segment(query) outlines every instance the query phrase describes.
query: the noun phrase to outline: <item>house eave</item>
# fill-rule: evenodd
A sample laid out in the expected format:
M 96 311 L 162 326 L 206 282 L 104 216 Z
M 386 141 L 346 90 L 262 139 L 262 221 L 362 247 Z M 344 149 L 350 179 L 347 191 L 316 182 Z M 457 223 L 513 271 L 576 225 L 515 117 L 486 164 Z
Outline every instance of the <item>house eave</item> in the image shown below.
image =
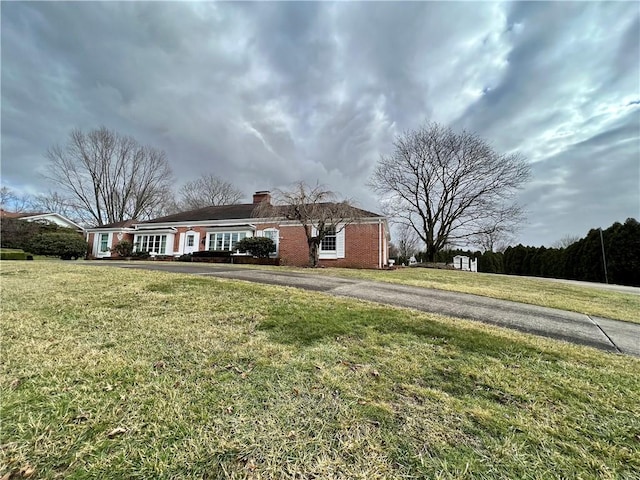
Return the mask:
M 17 217 L 21 220 L 32 221 L 43 220 L 47 220 L 46 216 L 47 217 L 55 217 L 62 221 L 67 223 L 71 225 L 76 229 L 81 231 L 85 231 L 86 229 L 69 219 L 57 213 L 46 213 L 44 214 L 27 216 L 21 217 Z
M 177 233 L 177 227 L 167 227 L 155 225 L 134 225 L 133 233 Z
M 132 232 L 132 234 L 135 230 L 133 228 L 129 227 L 92 227 L 94 228 L 89 228 L 85 229 L 85 232 L 90 233 L 96 233 L 101 232 L 99 233 L 120 232 Z

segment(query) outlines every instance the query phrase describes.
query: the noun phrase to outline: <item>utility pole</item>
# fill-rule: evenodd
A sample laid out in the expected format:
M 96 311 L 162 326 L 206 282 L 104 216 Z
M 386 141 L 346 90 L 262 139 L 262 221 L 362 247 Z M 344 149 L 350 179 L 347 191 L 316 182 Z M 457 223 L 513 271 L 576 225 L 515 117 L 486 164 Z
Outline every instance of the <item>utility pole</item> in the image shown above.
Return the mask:
M 601 241 L 602 255 L 604 268 L 605 280 L 606 284 L 608 284 L 607 264 L 606 263 L 605 250 L 604 245 L 602 228 L 600 228 L 600 237 Z

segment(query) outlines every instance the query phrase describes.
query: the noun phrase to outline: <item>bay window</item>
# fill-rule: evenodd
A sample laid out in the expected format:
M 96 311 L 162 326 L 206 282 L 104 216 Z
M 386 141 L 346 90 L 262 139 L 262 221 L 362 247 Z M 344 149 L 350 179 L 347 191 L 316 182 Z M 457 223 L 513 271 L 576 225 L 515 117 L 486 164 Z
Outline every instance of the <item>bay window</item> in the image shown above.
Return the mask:
M 140 252 L 145 252 L 163 255 L 166 253 L 167 235 L 163 234 L 164 235 L 137 235 L 136 238 L 137 238 L 136 247 L 135 251 Z
M 237 242 L 247 237 L 247 232 L 242 231 L 240 232 L 212 232 L 208 234 L 208 249 L 211 251 L 234 251 Z

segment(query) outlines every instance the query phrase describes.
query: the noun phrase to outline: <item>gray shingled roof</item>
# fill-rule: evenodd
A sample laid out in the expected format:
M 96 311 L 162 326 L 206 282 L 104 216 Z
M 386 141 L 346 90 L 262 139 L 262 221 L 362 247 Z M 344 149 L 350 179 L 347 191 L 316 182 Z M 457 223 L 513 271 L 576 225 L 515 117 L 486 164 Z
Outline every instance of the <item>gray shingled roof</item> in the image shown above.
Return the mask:
M 238 204 L 234 205 L 211 206 L 161 217 L 143 222 L 139 222 L 140 224 L 161 223 L 183 222 L 196 221 L 221 220 L 242 219 L 251 218 L 255 205 L 253 204 Z
M 250 204 L 242 204 L 218 206 L 211 206 L 189 211 L 177 213 L 143 222 L 137 222 L 140 224 L 170 223 L 174 222 L 178 223 L 194 221 L 204 221 L 246 219 L 252 218 L 256 205 L 252 203 Z M 362 217 L 382 217 L 379 214 L 356 208 Z

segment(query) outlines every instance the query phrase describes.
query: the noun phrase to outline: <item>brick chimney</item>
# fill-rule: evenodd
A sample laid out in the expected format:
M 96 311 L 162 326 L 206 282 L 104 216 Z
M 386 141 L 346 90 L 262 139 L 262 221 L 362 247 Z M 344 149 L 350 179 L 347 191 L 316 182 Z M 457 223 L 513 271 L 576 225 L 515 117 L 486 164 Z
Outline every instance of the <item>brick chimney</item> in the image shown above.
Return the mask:
M 258 191 L 254 193 L 253 198 L 253 204 L 259 204 L 263 202 L 267 202 L 269 205 L 271 201 L 271 196 L 269 191 Z

